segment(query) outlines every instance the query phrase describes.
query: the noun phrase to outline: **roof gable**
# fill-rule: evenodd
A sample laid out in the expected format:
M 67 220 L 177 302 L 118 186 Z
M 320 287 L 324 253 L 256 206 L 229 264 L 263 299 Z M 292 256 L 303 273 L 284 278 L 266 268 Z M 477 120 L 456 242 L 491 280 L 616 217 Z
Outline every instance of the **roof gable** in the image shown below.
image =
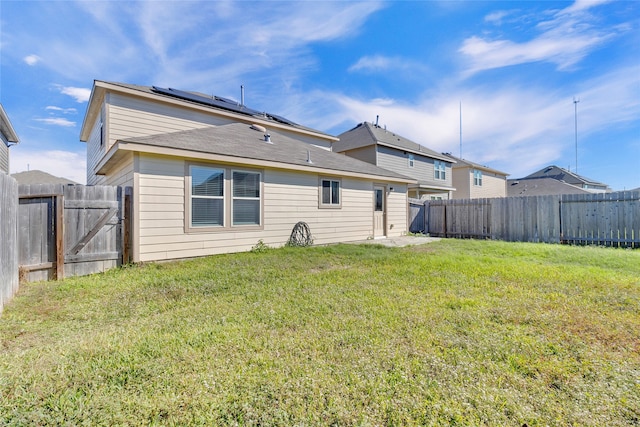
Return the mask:
M 444 155 L 421 145 L 410 140 L 378 126 L 367 122 L 362 122 L 352 129 L 341 134 L 337 137 L 341 140 L 333 144 L 335 152 L 341 152 L 373 145 L 384 145 L 384 146 L 444 161 L 451 163 L 455 163 L 455 161 Z

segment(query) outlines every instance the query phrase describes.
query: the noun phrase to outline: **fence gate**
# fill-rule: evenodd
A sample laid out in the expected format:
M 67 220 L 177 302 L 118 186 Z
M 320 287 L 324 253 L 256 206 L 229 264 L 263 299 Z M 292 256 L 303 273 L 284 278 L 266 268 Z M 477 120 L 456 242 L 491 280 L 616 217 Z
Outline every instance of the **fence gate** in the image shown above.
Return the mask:
M 68 276 L 77 276 L 104 271 L 130 261 L 124 256 L 129 253 L 128 240 L 123 238 L 131 233 L 126 230 L 128 222 L 124 220 L 125 202 L 124 188 L 107 186 L 57 185 L 19 185 L 18 227 L 20 278 L 26 281 L 58 279 Z

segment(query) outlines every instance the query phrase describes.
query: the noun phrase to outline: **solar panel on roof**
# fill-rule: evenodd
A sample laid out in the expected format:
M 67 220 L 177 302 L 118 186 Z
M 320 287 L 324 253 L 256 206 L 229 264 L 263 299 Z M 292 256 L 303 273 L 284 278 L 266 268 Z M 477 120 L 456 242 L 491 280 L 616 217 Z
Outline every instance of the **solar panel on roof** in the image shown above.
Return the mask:
M 267 116 L 272 119 L 279 122 L 290 125 L 295 125 L 297 124 L 281 116 L 276 115 L 267 113 Z
M 239 105 L 238 103 L 231 100 L 219 97 L 208 97 L 193 93 L 171 88 L 160 88 L 153 85 L 153 90 L 160 93 L 176 97 L 182 99 L 227 110 L 247 115 L 255 116 L 261 114 L 259 111 L 248 108 L 249 107 Z
M 202 104 L 211 106 L 243 114 L 261 118 L 267 118 L 287 125 L 296 126 L 297 124 L 281 116 L 261 112 L 239 104 L 235 101 L 226 98 L 215 96 L 209 97 L 190 92 L 180 90 L 171 88 L 162 88 L 154 86 L 152 88 L 155 92 Z

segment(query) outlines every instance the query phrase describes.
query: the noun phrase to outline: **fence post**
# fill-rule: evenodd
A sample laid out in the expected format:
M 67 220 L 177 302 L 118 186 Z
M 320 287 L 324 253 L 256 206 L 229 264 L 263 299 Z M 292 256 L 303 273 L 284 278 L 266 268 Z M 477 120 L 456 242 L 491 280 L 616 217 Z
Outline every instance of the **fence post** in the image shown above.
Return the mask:
M 123 230 L 122 231 L 123 238 L 122 253 L 122 263 L 127 264 L 131 262 L 131 239 L 132 217 L 132 187 L 125 187 L 124 192 L 124 209 L 122 221 Z
M 424 220 L 423 226 L 424 234 L 427 235 L 429 234 L 429 201 L 425 200 L 423 204 L 423 222 Z
M 64 221 L 64 197 L 62 193 L 58 195 L 54 196 L 55 200 L 56 214 L 55 224 L 56 248 L 56 259 L 55 272 L 56 280 L 60 280 L 64 278 L 64 231 L 63 227 Z

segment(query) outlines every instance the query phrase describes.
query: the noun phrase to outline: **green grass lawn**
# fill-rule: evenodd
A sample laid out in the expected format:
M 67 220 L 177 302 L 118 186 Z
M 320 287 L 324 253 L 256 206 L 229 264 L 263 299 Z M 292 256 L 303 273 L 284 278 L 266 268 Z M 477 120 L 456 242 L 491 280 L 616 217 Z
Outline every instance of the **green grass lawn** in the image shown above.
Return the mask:
M 306 248 L 287 248 L 212 257 L 183 262 L 137 266 L 81 278 L 24 285 L 0 318 L 0 425 L 406 425 L 609 426 L 640 425 L 640 251 L 485 241 L 444 240 L 421 246 L 392 249 L 374 245 L 342 245 Z

